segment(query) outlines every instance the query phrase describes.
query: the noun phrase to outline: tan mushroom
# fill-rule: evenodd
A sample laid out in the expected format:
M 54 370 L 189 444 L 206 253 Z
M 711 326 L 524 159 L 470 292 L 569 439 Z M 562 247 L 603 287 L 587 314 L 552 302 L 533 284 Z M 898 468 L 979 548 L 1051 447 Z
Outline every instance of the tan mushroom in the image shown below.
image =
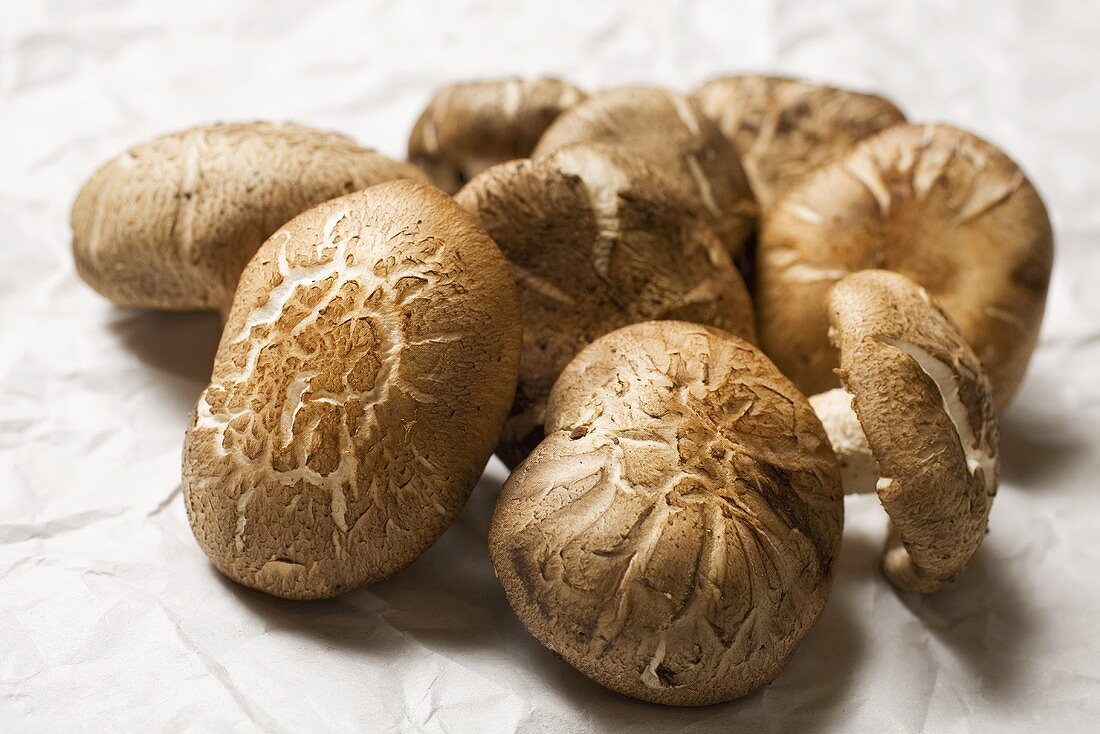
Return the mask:
M 130 149 L 102 166 L 82 187 L 72 209 L 73 251 L 78 274 L 99 293 L 120 306 L 177 310 L 227 310 L 243 268 L 265 239 L 295 215 L 326 200 L 382 182 L 403 178 L 427 180 L 422 172 L 410 164 L 394 161 L 341 135 L 294 124 L 252 123 L 213 124 L 167 135 Z
M 546 397 L 561 370 L 581 348 L 599 336 L 625 324 L 654 319 L 673 318 L 711 324 L 755 340 L 751 302 L 730 257 L 706 222 L 696 212 L 691 195 L 643 160 L 606 145 L 576 145 L 536 159 L 500 164 L 477 177 L 457 195 L 457 202 L 475 214 L 508 259 L 519 289 L 524 325 L 524 344 L 516 399 L 496 453 L 510 466 L 516 466 L 541 439 Z
M 519 619 L 538 640 L 594 681 L 628 696 L 673 705 L 706 705 L 744 695 L 773 680 L 816 620 L 829 594 L 841 537 L 844 504 L 837 465 L 823 429 L 806 400 L 756 348 L 730 334 L 700 325 L 670 321 L 637 324 L 612 332 L 585 348 L 563 372 L 550 397 L 545 439 L 504 485 L 490 525 L 489 548 L 494 568 Z
M 585 94 L 575 86 L 554 78 L 516 79 L 453 83 L 438 90 L 415 124 L 408 142 L 408 160 L 424 169 L 439 187 L 452 194 L 481 171 L 498 163 L 529 156 L 546 128 L 562 113 L 585 98 Z
M 197 541 L 218 569 L 239 583 L 279 596 L 297 599 L 329 597 L 388 576 L 418 557 L 456 517 L 491 453 L 514 393 L 521 338 L 517 295 L 500 251 L 470 216 L 439 190 L 424 183 L 392 182 L 327 202 L 293 219 L 264 244 L 244 272 L 220 343 L 211 382 L 199 399 L 185 442 L 183 472 L 186 507 Z
M 747 75 L 718 78 L 701 85 L 692 95 L 704 112 L 715 121 L 740 152 L 742 165 L 761 208 L 766 209 L 786 188 L 825 161 L 836 158 L 856 142 L 890 126 L 905 121 L 904 115 L 889 101 L 879 96 L 813 84 L 805 81 L 779 77 Z
M 875 489 L 892 522 L 892 532 L 884 558 L 884 569 L 891 582 L 901 589 L 926 593 L 938 590 L 962 571 L 986 534 L 989 510 L 998 485 L 998 433 L 989 383 L 979 360 L 944 313 L 925 290 L 898 273 L 869 270 L 845 277 L 830 290 L 828 300 L 829 318 L 840 353 L 840 375 L 844 386 L 810 398 L 834 446 L 847 492 Z
M 756 220 L 756 204 L 734 147 L 695 103 L 672 91 L 643 87 L 625 87 L 595 94 L 562 115 L 551 125 L 537 145 L 534 155 L 542 155 L 574 143 L 587 142 L 612 144 L 649 161 L 670 176 L 686 190 L 692 192 L 732 256 L 739 257 L 746 240 L 754 231 Z
M 765 215 L 758 256 L 757 304 L 763 349 L 806 395 L 835 387 L 836 351 L 828 344 L 825 296 L 830 286 L 849 273 L 871 267 L 901 272 L 931 291 L 986 367 L 999 411 L 1007 406 L 1022 379 L 1036 341 L 1044 309 L 1053 256 L 1052 230 L 1042 199 L 1017 165 L 993 145 L 968 133 L 946 126 L 898 125 L 859 143 L 840 159 L 821 167 L 787 191 Z

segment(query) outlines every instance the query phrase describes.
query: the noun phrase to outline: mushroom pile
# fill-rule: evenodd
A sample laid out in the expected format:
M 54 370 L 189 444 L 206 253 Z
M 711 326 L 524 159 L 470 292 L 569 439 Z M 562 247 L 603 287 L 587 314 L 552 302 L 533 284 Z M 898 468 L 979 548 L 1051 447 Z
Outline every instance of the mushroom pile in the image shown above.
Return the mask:
M 221 311 L 225 324 L 211 373 L 186 430 L 182 470 L 185 507 L 198 544 L 218 570 L 243 585 L 289 599 L 324 599 L 382 580 L 413 562 L 453 523 L 494 451 L 510 469 L 489 524 L 487 555 L 519 620 L 540 642 L 594 681 L 630 697 L 672 705 L 705 705 L 746 695 L 775 679 L 828 602 L 843 534 L 845 493 L 876 492 L 890 528 L 881 566 L 899 592 L 933 593 L 958 579 L 984 538 L 999 476 L 997 415 L 1010 405 L 1037 342 L 1052 265 L 1053 237 L 1044 202 L 1017 164 L 990 142 L 946 124 L 913 124 L 884 97 L 780 77 L 732 76 L 709 81 L 688 95 L 649 86 L 587 91 L 557 79 L 479 81 L 442 87 L 415 122 L 402 163 L 337 134 L 288 123 L 213 124 L 160 137 L 118 155 L 91 176 L 72 205 L 73 252 L 77 273 L 119 307 Z

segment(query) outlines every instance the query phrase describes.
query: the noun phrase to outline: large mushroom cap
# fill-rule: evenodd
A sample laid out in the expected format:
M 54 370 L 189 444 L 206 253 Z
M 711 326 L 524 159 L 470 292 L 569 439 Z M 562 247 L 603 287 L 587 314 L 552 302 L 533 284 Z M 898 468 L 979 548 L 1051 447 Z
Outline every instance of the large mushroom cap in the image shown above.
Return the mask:
M 339 134 L 292 124 L 256 122 L 213 124 L 163 136 L 133 148 L 103 165 L 81 188 L 72 209 L 73 251 L 78 274 L 102 295 L 120 306 L 177 310 L 228 309 L 241 272 L 262 243 L 287 221 L 317 203 L 394 179 L 426 180 L 425 174 L 410 164 L 394 161 Z
M 588 346 L 563 372 L 551 396 L 546 425 L 547 437 L 505 484 L 492 519 L 489 541 L 491 559 L 516 615 L 537 639 L 593 680 L 628 696 L 670 705 L 705 705 L 744 695 L 773 679 L 819 615 L 828 595 L 841 537 L 843 502 L 836 462 L 824 432 L 807 401 L 754 346 L 720 330 L 683 322 L 648 322 L 617 330 Z
M 408 142 L 408 158 L 425 170 L 439 187 L 452 194 L 481 171 L 500 162 L 529 156 L 546 128 L 563 112 L 585 98 L 585 93 L 572 85 L 554 78 L 516 79 L 453 83 L 438 90 L 415 124 Z
M 722 134 L 715 123 L 704 115 L 696 103 L 672 91 L 645 87 L 625 87 L 597 93 L 561 116 L 546 130 L 533 155 L 542 155 L 573 143 L 588 142 L 612 144 L 647 160 L 672 177 L 684 189 L 693 193 L 711 219 L 716 232 L 734 258 L 740 254 L 746 240 L 755 231 L 756 205 L 735 148 Z
M 293 219 L 266 242 L 243 273 L 216 358 L 211 382 L 200 397 L 186 438 L 183 467 L 185 500 L 195 537 L 219 570 L 242 584 L 286 598 L 324 598 L 388 576 L 417 558 L 455 518 L 489 457 L 513 398 L 521 337 L 517 297 L 503 256 L 476 222 L 443 193 L 427 184 L 395 182 L 327 202 Z
M 879 472 L 876 488 L 894 529 L 884 560 L 884 570 L 895 585 L 906 590 L 929 592 L 937 590 L 957 575 L 975 552 L 985 535 L 991 503 L 998 484 L 998 433 L 989 383 L 977 357 L 926 291 L 900 274 L 884 271 L 865 271 L 846 277 L 831 289 L 828 300 L 829 316 L 840 353 L 840 376 L 851 399 L 851 406 Z M 823 413 L 819 395 L 810 401 Z M 846 452 L 842 442 L 837 453 Z
M 1038 193 L 1015 163 L 991 144 L 963 131 L 945 126 L 898 125 L 859 143 L 842 158 L 821 167 L 787 191 L 765 216 L 758 256 L 757 306 L 764 352 L 808 395 L 836 386 L 837 354 L 828 342 L 825 297 L 830 286 L 850 272 L 876 267 L 899 272 L 927 288 L 950 316 L 983 363 L 991 381 L 998 409 L 1006 407 L 1021 381 L 1036 341 L 1045 305 L 1053 253 L 1051 224 Z
M 456 196 L 458 202 L 475 214 L 508 259 L 519 288 L 524 324 L 524 344 L 517 395 L 497 452 L 506 463 L 515 467 L 541 439 L 546 398 L 559 373 L 581 348 L 599 336 L 626 324 L 653 319 L 674 318 L 716 325 L 754 340 L 752 304 L 729 256 L 705 221 L 697 215 L 691 196 L 643 160 L 605 145 L 576 145 L 539 158 L 500 164 L 477 177 Z
M 788 187 L 818 165 L 841 154 L 856 142 L 905 119 L 901 111 L 889 101 L 879 96 L 823 86 L 795 79 L 767 76 L 746 75 L 724 77 L 712 80 L 699 87 L 692 95 L 704 112 L 715 121 L 740 152 L 742 164 L 760 207 L 766 208 Z

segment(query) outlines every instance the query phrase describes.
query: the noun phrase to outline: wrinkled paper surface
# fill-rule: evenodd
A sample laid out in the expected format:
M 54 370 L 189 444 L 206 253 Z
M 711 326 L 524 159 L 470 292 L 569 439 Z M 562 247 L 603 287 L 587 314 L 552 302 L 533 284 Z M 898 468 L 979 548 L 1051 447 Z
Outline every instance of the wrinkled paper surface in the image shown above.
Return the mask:
M 1 0 L 0 5 L 0 731 L 387 731 L 570 732 L 596 729 L 935 732 L 1095 731 L 1100 719 L 1100 314 L 1100 6 L 1083 2 L 690 2 L 480 2 L 270 2 L 90 0 Z M 495 459 L 458 522 L 415 564 L 388 582 L 323 603 L 290 603 L 239 588 L 213 571 L 191 536 L 179 492 L 180 449 L 188 412 L 207 378 L 220 327 L 215 316 L 145 313 L 115 309 L 77 280 L 69 252 L 68 208 L 81 182 L 106 158 L 155 134 L 223 119 L 289 119 L 342 130 L 391 155 L 402 156 L 406 133 L 436 83 L 484 75 L 560 73 L 590 88 L 642 80 L 687 89 L 711 75 L 745 68 L 766 69 L 886 91 L 916 120 L 949 120 L 998 141 L 1022 163 L 1048 201 L 1057 230 L 1057 265 L 1043 337 L 1024 388 L 1002 424 L 1003 480 L 986 542 L 958 584 L 928 599 L 895 593 L 878 571 L 886 519 L 874 497 L 851 498 L 835 589 L 823 615 L 776 682 L 744 700 L 695 711 L 650 706 L 604 691 L 540 647 L 512 616 L 485 554 L 487 519 L 504 473 Z

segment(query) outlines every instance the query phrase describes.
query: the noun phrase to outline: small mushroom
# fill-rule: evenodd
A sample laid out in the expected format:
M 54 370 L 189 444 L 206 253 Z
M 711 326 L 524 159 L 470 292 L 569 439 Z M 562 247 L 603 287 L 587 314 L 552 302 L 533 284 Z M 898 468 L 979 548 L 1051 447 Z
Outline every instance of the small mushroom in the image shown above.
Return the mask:
M 765 214 L 758 254 L 757 304 L 763 349 L 806 395 L 836 387 L 837 353 L 828 343 L 825 298 L 829 287 L 849 273 L 874 267 L 900 272 L 928 289 L 949 315 L 983 363 L 991 381 L 998 410 L 1005 409 L 1023 377 L 1040 328 L 1052 265 L 1053 239 L 1048 214 L 1036 190 L 1015 163 L 993 145 L 970 134 L 948 126 L 898 125 L 858 143 L 841 158 L 817 169 L 788 190 Z
M 519 619 L 540 642 L 594 681 L 630 697 L 672 705 L 707 705 L 745 695 L 774 679 L 818 617 L 828 596 L 841 539 L 843 500 L 837 464 L 823 429 L 807 401 L 758 349 L 726 332 L 696 324 L 666 321 L 635 324 L 610 333 L 589 345 L 564 369 L 551 394 L 546 419 L 546 438 L 505 483 L 491 521 L 488 544 L 494 568 Z
M 517 295 L 500 251 L 470 216 L 438 189 L 423 183 L 391 182 L 327 202 L 291 220 L 262 246 L 243 273 L 218 350 L 210 383 L 200 396 L 184 443 L 183 492 L 194 536 L 218 569 L 239 583 L 281 597 L 296 599 L 326 598 L 391 575 L 419 556 L 456 517 L 495 446 L 514 393 L 521 337 Z
M 897 272 L 867 270 L 846 277 L 829 290 L 828 305 L 832 334 L 840 353 L 839 374 L 844 386 L 810 398 L 838 456 L 846 492 L 875 490 L 893 523 L 883 564 L 889 580 L 900 589 L 928 593 L 939 590 L 963 569 L 985 536 L 991 503 L 998 485 L 998 433 L 989 383 L 980 361 L 928 292 Z
M 510 466 L 516 466 L 541 439 L 546 398 L 559 373 L 584 345 L 615 328 L 640 321 L 673 318 L 715 325 L 755 340 L 754 319 L 750 300 L 730 257 L 706 222 L 698 214 L 690 194 L 645 161 L 608 145 L 573 145 L 540 158 L 510 162 L 493 167 L 470 182 L 455 199 L 474 214 L 506 255 L 519 289 L 524 325 L 524 342 L 516 399 L 496 453 Z
M 746 174 L 761 208 L 766 208 L 791 184 L 822 163 L 838 156 L 856 142 L 894 124 L 905 122 L 905 118 L 895 105 L 880 96 L 818 85 L 799 80 L 779 77 L 747 75 L 714 79 L 701 86 L 691 95 L 737 147 Z
M 755 230 L 757 208 L 735 148 L 723 135 L 715 123 L 704 115 L 696 103 L 672 91 L 645 87 L 625 87 L 595 94 L 562 115 L 549 127 L 538 144 L 533 155 L 542 155 L 573 143 L 587 142 L 612 144 L 647 160 L 670 176 L 684 189 L 693 193 L 700 206 L 710 218 L 715 231 L 733 257 L 739 257 L 746 240 Z
M 529 156 L 546 128 L 562 113 L 585 98 L 585 93 L 570 84 L 553 78 L 517 79 L 453 83 L 438 90 L 418 119 L 408 140 L 408 156 L 410 161 L 425 170 L 439 187 L 452 194 L 477 174 L 495 164 Z
M 102 166 L 82 187 L 72 208 L 73 252 L 78 274 L 94 289 L 118 306 L 175 310 L 227 310 L 244 267 L 262 243 L 287 221 L 316 204 L 375 184 L 398 179 L 426 180 L 426 176 L 412 164 L 394 161 L 339 134 L 292 124 L 258 122 L 213 124 L 166 135 L 130 149 Z

